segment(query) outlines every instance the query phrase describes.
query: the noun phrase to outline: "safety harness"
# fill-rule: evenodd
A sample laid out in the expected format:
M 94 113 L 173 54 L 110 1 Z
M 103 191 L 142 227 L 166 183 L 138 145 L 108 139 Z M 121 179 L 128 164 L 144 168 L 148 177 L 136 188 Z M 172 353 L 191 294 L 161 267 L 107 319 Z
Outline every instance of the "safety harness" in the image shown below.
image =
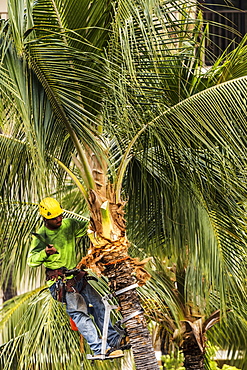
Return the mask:
M 92 276 L 89 276 L 87 272 L 83 270 L 75 269 L 68 270 L 68 269 L 64 267 L 60 267 L 62 268 L 51 270 L 53 269 L 46 268 L 46 281 L 51 280 L 56 284 L 56 300 L 63 303 L 66 303 L 65 298 L 65 293 L 68 292 L 78 292 L 76 288 L 76 283 L 82 279 L 84 280 L 84 286 L 88 280 L 95 280 L 97 281 L 98 279 Z

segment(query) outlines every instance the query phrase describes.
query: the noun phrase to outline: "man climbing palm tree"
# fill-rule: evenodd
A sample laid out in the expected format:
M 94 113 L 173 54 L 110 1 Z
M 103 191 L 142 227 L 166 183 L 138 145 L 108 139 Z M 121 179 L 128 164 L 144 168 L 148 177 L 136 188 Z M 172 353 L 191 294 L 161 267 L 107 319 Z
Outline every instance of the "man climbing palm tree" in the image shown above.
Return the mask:
M 42 264 L 46 267 L 46 280 L 53 298 L 66 304 L 66 311 L 75 323 L 79 331 L 87 341 L 91 349 L 95 355 L 101 354 L 102 344 L 102 340 L 99 338 L 97 330 L 88 313 L 92 313 L 96 323 L 101 331 L 103 330 L 104 320 L 104 305 L 99 294 L 95 290 L 87 281 L 85 271 L 81 271 L 73 277 L 73 275 L 66 276 L 66 271 L 75 269 L 76 265 L 76 255 L 75 248 L 76 238 L 85 235 L 87 224 L 85 221 L 80 221 L 70 218 L 63 219 L 63 210 L 57 200 L 49 197 L 47 197 L 40 202 L 39 209 L 44 221 L 44 225 L 39 230 L 35 238 L 32 243 L 32 248 L 28 257 L 28 265 L 32 267 L 36 267 Z M 111 348 L 117 348 L 120 340 L 119 336 L 110 322 L 108 330 L 107 345 L 106 349 L 110 353 L 108 357 L 119 357 L 123 356 L 123 352 L 117 349 L 112 352 Z

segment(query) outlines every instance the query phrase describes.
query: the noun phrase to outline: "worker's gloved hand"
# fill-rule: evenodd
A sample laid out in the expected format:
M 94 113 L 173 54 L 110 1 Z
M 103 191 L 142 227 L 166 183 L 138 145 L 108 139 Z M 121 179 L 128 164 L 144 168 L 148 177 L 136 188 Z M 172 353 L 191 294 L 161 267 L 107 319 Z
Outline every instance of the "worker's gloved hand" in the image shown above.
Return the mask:
M 46 254 L 49 256 L 54 254 L 58 254 L 58 252 L 54 246 L 50 244 L 48 244 L 45 249 Z

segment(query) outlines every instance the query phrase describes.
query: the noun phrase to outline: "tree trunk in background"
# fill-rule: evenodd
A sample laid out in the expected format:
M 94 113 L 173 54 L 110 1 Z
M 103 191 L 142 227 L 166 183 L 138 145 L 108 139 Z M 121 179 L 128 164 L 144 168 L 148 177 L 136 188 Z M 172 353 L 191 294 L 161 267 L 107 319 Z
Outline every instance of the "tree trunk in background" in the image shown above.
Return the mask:
M 13 288 L 12 283 L 12 279 L 9 279 L 7 286 L 3 291 L 3 302 L 4 302 L 12 298 L 17 295 L 17 292 L 15 288 Z
M 207 339 L 206 336 L 206 332 L 216 324 L 220 321 L 220 310 L 216 310 L 204 321 L 200 318 L 192 321 L 187 318 L 187 320 L 183 320 L 183 335 L 182 333 L 183 340 L 180 348 L 183 352 L 185 360 L 184 361 L 184 367 L 188 370 L 203 370 L 205 369 L 204 365 L 206 344 Z
M 182 348 L 185 359 L 184 360 L 184 367 L 188 370 L 203 370 L 205 369 L 204 364 L 204 356 L 205 354 L 201 351 L 196 342 L 197 341 L 193 341 L 191 337 L 189 337 L 188 340 L 185 340 Z
M 11 272 L 8 277 L 8 280 L 6 281 L 4 281 L 4 285 L 2 286 L 3 298 L 3 303 L 8 300 L 12 298 L 17 295 L 17 291 L 15 287 L 13 285 L 12 272 Z

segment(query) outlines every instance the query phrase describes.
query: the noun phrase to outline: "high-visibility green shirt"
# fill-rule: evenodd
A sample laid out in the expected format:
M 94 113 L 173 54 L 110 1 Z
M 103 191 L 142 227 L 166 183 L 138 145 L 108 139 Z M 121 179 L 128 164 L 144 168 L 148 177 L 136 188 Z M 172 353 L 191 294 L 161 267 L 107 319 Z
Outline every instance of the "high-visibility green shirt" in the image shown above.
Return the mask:
M 74 219 L 70 218 L 67 218 L 62 220 L 62 225 L 58 228 L 54 230 L 51 230 L 43 226 L 38 230 L 38 234 L 40 234 L 46 242 L 46 245 L 42 242 L 35 236 L 32 242 L 30 253 L 29 253 L 27 262 L 29 266 L 34 267 L 40 266 L 42 264 L 46 267 L 52 269 L 57 269 L 61 267 L 65 267 L 68 269 L 73 269 L 77 265 L 76 254 L 76 238 L 85 235 L 87 230 L 87 222 Z M 59 253 L 48 256 L 45 251 L 45 246 L 51 243 L 56 249 Z

